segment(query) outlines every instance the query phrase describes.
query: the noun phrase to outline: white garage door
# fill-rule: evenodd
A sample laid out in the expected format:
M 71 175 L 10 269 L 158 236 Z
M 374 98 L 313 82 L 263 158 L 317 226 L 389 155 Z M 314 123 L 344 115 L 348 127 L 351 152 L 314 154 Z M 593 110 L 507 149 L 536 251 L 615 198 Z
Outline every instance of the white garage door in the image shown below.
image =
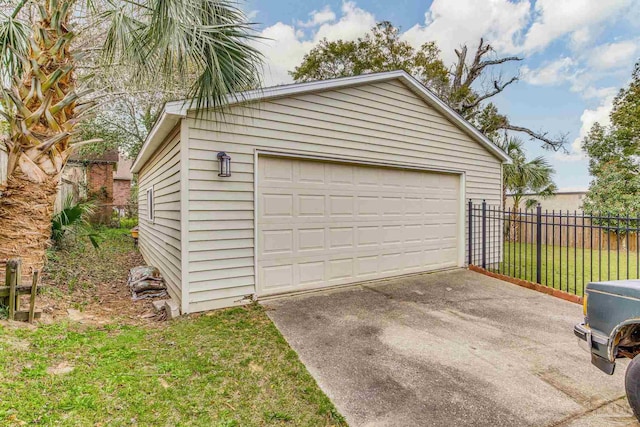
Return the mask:
M 258 295 L 264 295 L 351 283 L 411 273 L 458 266 L 459 175 L 285 158 L 261 156 L 259 160 L 258 193 Z

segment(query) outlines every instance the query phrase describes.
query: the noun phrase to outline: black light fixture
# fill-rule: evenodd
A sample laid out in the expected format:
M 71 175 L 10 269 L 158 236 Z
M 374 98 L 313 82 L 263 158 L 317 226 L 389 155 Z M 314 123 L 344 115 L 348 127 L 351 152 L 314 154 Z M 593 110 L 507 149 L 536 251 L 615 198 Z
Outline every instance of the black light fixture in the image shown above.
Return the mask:
M 224 152 L 219 152 L 217 155 L 217 159 L 219 160 L 220 168 L 220 173 L 217 175 L 220 177 L 230 177 L 231 175 L 231 157 Z

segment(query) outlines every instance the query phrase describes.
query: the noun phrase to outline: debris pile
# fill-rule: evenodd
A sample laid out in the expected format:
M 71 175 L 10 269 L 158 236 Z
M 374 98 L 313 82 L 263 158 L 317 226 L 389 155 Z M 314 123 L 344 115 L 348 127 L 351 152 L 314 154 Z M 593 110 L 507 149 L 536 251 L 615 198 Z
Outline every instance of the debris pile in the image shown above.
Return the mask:
M 166 284 L 159 271 L 156 267 L 150 266 L 139 266 L 131 269 L 129 273 L 128 281 L 128 285 L 132 293 L 133 300 L 138 300 L 148 298 L 155 298 L 167 296 L 167 289 Z

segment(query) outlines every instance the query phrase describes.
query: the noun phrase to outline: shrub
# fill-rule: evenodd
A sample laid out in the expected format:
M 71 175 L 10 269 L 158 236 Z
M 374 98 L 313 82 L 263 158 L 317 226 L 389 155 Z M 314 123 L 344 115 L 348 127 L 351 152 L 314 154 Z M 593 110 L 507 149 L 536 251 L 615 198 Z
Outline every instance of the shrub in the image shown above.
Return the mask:
M 64 202 L 62 210 L 54 215 L 52 219 L 52 227 L 51 238 L 55 246 L 59 246 L 66 237 L 73 234 L 81 235 L 88 238 L 93 246 L 97 249 L 99 245 L 100 236 L 91 230 L 87 221 L 87 217 L 91 216 L 94 212 L 95 207 L 92 203 L 86 201 L 76 203 L 71 195 Z
M 120 227 L 123 228 L 130 229 L 138 225 L 138 219 L 136 218 L 121 218 L 120 221 Z

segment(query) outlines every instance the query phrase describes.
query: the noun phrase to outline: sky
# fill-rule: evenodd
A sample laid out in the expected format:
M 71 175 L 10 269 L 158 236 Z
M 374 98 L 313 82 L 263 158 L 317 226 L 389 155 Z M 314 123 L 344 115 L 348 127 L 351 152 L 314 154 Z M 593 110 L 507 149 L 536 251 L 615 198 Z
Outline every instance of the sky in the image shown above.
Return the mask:
M 401 28 L 402 38 L 417 48 L 427 41 L 436 41 L 445 62 L 449 67 L 455 60 L 454 49 L 464 44 L 475 47 L 481 36 L 491 43 L 498 56 L 515 55 L 522 57 L 522 61 L 506 65 L 496 71 L 507 77 L 518 75 L 520 80 L 492 99 L 502 113 L 506 113 L 513 124 L 547 132 L 549 136 L 567 134 L 567 154 L 543 150 L 541 143 L 524 136 L 528 157 L 543 155 L 556 170 L 554 180 L 561 191 L 584 190 L 589 186 L 588 161 L 580 149 L 581 140 L 596 121 L 607 126 L 613 98 L 619 89 L 628 84 L 634 64 L 640 59 L 640 0 L 349 0 L 246 0 L 242 6 L 264 39 L 259 46 L 265 57 L 265 85 L 274 85 L 292 82 L 288 72 L 300 63 L 304 55 L 320 40 L 354 39 L 361 36 L 379 21 L 387 20 Z

